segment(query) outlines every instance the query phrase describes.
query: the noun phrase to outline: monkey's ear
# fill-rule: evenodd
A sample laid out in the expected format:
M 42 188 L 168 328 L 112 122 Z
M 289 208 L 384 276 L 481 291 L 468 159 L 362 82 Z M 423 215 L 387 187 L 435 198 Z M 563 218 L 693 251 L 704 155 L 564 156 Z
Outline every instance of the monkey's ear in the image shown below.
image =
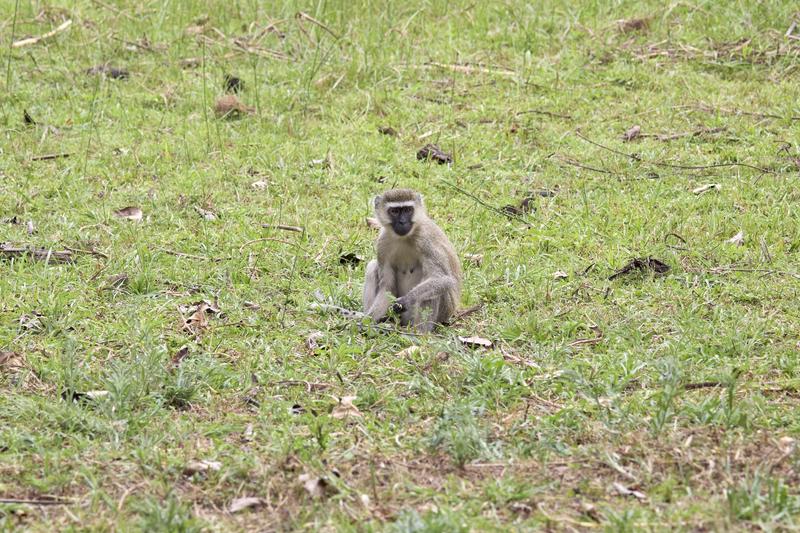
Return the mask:
M 423 199 L 422 195 L 420 193 L 416 192 L 415 195 L 415 199 L 420 206 L 424 206 Z
M 381 195 L 377 195 L 373 197 L 372 203 L 374 208 L 377 208 L 379 205 L 382 199 L 382 197 Z

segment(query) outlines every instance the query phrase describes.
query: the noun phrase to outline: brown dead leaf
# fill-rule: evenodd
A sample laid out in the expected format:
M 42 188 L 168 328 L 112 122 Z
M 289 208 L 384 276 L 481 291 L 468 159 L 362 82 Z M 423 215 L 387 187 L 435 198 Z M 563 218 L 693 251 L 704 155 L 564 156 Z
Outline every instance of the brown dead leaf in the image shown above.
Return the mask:
M 471 263 L 476 266 L 480 266 L 481 265 L 484 258 L 484 254 L 476 254 L 466 253 L 468 254 L 464 254 L 465 259 L 466 259 Z
M 529 505 L 525 503 L 521 502 L 514 502 L 510 504 L 510 510 L 515 514 L 523 518 L 528 518 L 533 511 L 533 508 Z
M 663 274 L 669 271 L 670 269 L 669 265 L 653 257 L 648 257 L 646 258 L 635 258 L 630 261 L 624 266 L 611 275 L 608 279 L 612 280 L 623 275 L 636 271 L 642 271 L 651 270 L 656 273 Z
M 307 164 L 311 167 L 316 167 L 324 169 L 333 169 L 334 165 L 334 159 L 332 154 L 329 150 L 324 158 L 314 159 Z
M 195 68 L 199 67 L 202 63 L 202 58 L 196 57 L 188 57 L 190 58 L 185 58 L 179 61 L 179 66 L 184 69 Z
M 240 78 L 236 76 L 225 73 L 223 82 L 226 92 L 233 93 L 238 93 L 244 91 L 244 81 Z
M 187 463 L 183 470 L 183 475 L 189 476 L 200 473 L 205 473 L 211 471 L 220 471 L 222 467 L 222 463 L 216 461 L 202 460 L 197 461 L 191 461 Z
M 109 78 L 116 79 L 127 79 L 130 75 L 129 71 L 123 68 L 115 67 L 105 64 L 100 64 L 92 67 L 86 70 L 86 73 L 92 75 L 103 75 Z
M 637 31 L 647 30 L 649 26 L 650 22 L 649 18 L 642 17 L 642 18 L 623 19 L 617 21 L 618 26 L 621 33 L 628 33 L 632 32 Z
M 384 126 L 378 128 L 379 133 L 389 136 L 397 136 L 397 131 L 393 128 L 389 126 Z
M 190 315 L 188 319 L 184 319 L 183 329 L 193 335 L 197 335 L 203 330 L 207 328 L 209 324 L 208 319 L 208 314 L 220 314 L 220 310 L 215 303 L 213 304 L 204 300 L 188 306 L 178 306 L 181 313 Z
M 114 216 L 124 219 L 135 221 L 141 221 L 143 217 L 143 211 L 138 207 L 130 206 L 118 210 L 113 212 Z
M 216 220 L 218 215 L 209 209 L 206 209 L 199 206 L 195 206 L 194 208 L 197 213 L 202 216 L 205 220 L 212 221 Z
M 103 289 L 108 290 L 115 290 L 122 289 L 128 285 L 129 277 L 125 272 L 107 277 L 104 284 Z
M 11 363 L 12 360 L 18 357 L 17 353 L 13 351 L 0 351 L 0 367 Z
M 191 314 L 197 311 L 201 307 L 205 307 L 205 310 L 210 314 L 222 314 L 217 301 L 211 302 L 207 300 L 201 300 L 188 305 L 180 305 L 179 310 L 184 314 Z
M 794 452 L 797 447 L 797 441 L 795 438 L 787 436 L 782 436 L 778 441 L 781 452 L 788 455 Z
M 453 163 L 453 159 L 452 155 L 444 152 L 436 144 L 425 144 L 417 153 L 417 159 L 423 161 L 433 161 L 439 164 L 449 164 Z
M 726 241 L 728 243 L 738 246 L 743 246 L 744 242 L 744 235 L 743 231 L 739 231 L 738 233 Z
M 562 270 L 558 270 L 553 273 L 553 278 L 556 280 L 568 279 L 568 274 Z
M 244 442 L 252 442 L 255 434 L 255 431 L 253 423 L 248 423 L 240 439 Z
M 251 187 L 256 190 L 264 190 L 268 187 L 269 183 L 267 181 L 263 180 L 259 180 L 252 183 L 251 182 Z
M 323 477 L 318 477 L 307 474 L 303 474 L 298 477 L 298 481 L 302 484 L 304 490 L 314 499 L 321 499 L 336 492 L 335 488 Z
M 209 23 L 210 18 L 206 13 L 192 22 L 192 24 L 186 27 L 184 31 L 186 35 L 200 35 L 206 32 L 210 28 Z
M 493 342 L 487 339 L 476 336 L 466 337 L 459 336 L 458 339 L 464 346 L 474 348 L 491 348 L 494 346 Z
M 310 334 L 306 339 L 305 344 L 307 349 L 313 352 L 320 348 L 320 342 L 324 337 L 324 333 L 320 331 L 315 331 Z
M 647 495 L 640 491 L 631 489 L 625 486 L 618 482 L 614 482 L 612 486 L 617 493 L 624 496 L 632 496 L 639 500 L 647 500 Z
M 254 113 L 255 109 L 242 103 L 235 95 L 228 94 L 218 99 L 215 104 L 215 113 L 218 118 L 239 118 L 245 115 Z
M 110 393 L 105 390 L 92 390 L 83 392 L 67 389 L 61 392 L 62 399 L 69 402 L 83 402 L 96 401 L 108 397 Z
M 43 329 L 43 325 L 41 319 L 44 315 L 36 311 L 35 311 L 30 314 L 24 314 L 20 316 L 19 321 L 20 328 L 24 330 L 33 331 L 40 331 Z
M 589 502 L 582 502 L 580 505 L 580 509 L 582 513 L 596 522 L 602 522 L 602 516 L 595 505 Z
M 256 497 L 241 497 L 243 498 L 238 498 L 232 501 L 228 509 L 230 513 L 234 514 L 242 511 L 246 509 L 252 508 L 259 507 L 266 504 L 266 500 L 262 498 Z
M 189 348 L 186 344 L 178 350 L 178 351 L 174 353 L 171 359 L 171 363 L 174 367 L 178 367 L 181 363 L 186 357 L 189 353 Z
M 601 329 L 598 326 L 594 325 L 589 327 L 595 334 L 595 337 L 578 339 L 569 343 L 568 346 L 573 347 L 577 347 L 581 346 L 598 344 L 604 340 L 604 335 Z
M 354 266 L 362 262 L 363 262 L 364 258 L 354 252 L 344 252 L 339 257 L 339 264 L 344 265 Z
M 635 125 L 629 129 L 623 134 L 622 138 L 623 142 L 629 142 L 639 137 L 641 133 L 641 128 L 639 125 Z
M 184 323 L 184 329 L 192 334 L 196 334 L 208 327 L 208 319 L 206 313 L 206 307 L 200 306 Z
M 698 187 L 692 190 L 692 193 L 698 195 L 706 192 L 710 190 L 719 190 L 721 186 L 717 183 L 712 183 L 710 184 L 706 184 Z
M 362 415 L 358 408 L 353 403 L 357 398 L 357 396 L 353 395 L 351 396 L 344 396 L 340 399 L 338 404 L 334 407 L 331 414 L 333 418 L 342 419 L 353 417 L 361 417 Z
M 416 354 L 420 351 L 420 347 L 417 345 L 413 345 L 400 351 L 395 354 L 396 357 L 404 358 L 412 356 Z

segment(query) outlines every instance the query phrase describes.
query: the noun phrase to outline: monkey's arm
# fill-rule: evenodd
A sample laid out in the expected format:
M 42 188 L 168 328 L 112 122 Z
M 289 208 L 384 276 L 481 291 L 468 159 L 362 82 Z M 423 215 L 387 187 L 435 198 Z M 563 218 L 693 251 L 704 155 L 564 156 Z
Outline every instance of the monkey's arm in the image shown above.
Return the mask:
M 397 303 L 401 307 L 397 310 L 402 310 L 411 308 L 422 302 L 435 299 L 445 293 L 456 289 L 458 282 L 454 277 L 443 273 L 438 273 L 430 276 L 423 281 L 402 297 L 397 299 Z
M 366 312 L 373 320 L 378 321 L 385 317 L 389 308 L 389 293 L 395 294 L 396 290 L 396 281 L 394 269 L 385 267 L 379 271 L 378 288 L 378 292 L 371 306 Z

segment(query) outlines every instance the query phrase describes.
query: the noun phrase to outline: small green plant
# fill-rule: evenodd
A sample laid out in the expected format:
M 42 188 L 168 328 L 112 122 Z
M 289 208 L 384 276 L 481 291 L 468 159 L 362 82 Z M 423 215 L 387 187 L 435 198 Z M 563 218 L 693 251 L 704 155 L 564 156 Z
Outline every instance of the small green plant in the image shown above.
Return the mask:
M 455 464 L 461 468 L 468 462 L 481 458 L 497 457 L 499 453 L 499 443 L 490 443 L 488 433 L 478 418 L 484 410 L 465 403 L 460 403 L 446 407 L 439 418 L 429 439 L 430 445 L 434 449 L 442 451 L 449 455 Z
M 167 376 L 161 395 L 164 402 L 167 406 L 178 409 L 183 409 L 188 407 L 197 394 L 198 390 L 197 385 L 197 379 L 190 373 L 179 367 L 176 372 L 175 376 Z
M 651 421 L 651 428 L 655 434 L 661 433 L 672 418 L 674 414 L 674 402 L 681 390 L 681 374 L 676 362 L 672 359 L 667 359 L 660 362 L 659 368 L 660 374 L 659 382 L 662 390 L 657 394 Z
M 756 521 L 762 523 L 779 522 L 800 513 L 800 497 L 796 492 L 792 493 L 782 478 L 775 478 L 757 472 L 749 479 L 743 480 L 736 486 L 726 491 L 727 501 L 730 514 L 732 518 L 738 521 Z
M 205 530 L 201 521 L 194 517 L 186 504 L 181 502 L 176 495 L 170 494 L 165 498 L 149 497 L 139 505 L 140 525 L 142 531 L 158 533 L 198 533 Z

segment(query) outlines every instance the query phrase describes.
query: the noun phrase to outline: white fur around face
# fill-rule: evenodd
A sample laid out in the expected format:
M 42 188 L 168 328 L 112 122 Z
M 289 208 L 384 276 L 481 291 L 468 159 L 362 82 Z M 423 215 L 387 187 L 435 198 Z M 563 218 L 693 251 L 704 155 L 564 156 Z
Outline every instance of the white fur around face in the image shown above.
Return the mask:
M 387 202 L 386 205 L 387 208 L 402 207 L 412 207 L 416 204 L 415 203 L 414 201 L 405 201 L 401 202 Z

